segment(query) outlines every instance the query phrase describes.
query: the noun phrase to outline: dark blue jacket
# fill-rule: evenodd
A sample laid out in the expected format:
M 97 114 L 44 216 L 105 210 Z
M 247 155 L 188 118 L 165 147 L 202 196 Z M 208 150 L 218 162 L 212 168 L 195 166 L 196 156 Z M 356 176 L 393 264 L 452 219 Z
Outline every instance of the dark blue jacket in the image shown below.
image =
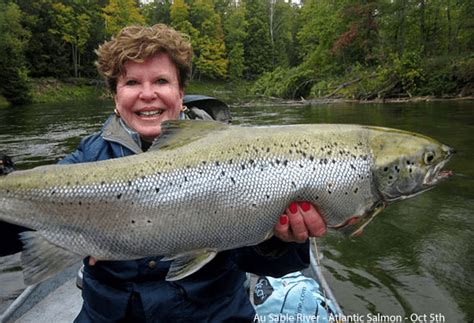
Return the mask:
M 285 243 L 275 237 L 257 246 L 242 248 L 219 253 L 216 258 L 197 272 L 184 279 L 174 282 L 168 282 L 164 280 L 169 268 L 169 262 L 160 261 L 161 256 L 129 261 L 100 261 L 94 266 L 89 266 L 86 258 L 82 294 L 84 300 L 83 307 L 75 322 L 116 322 L 120 321 L 173 322 L 213 322 L 238 321 L 249 322 L 253 320 L 255 314 L 244 285 L 246 278 L 245 271 L 262 275 L 281 276 L 289 272 L 299 270 L 309 265 L 309 253 L 308 244 Z M 83 139 L 78 149 L 59 163 L 64 164 L 90 162 L 126 156 L 142 152 L 138 141 L 134 141 L 115 116 L 110 116 L 101 131 Z

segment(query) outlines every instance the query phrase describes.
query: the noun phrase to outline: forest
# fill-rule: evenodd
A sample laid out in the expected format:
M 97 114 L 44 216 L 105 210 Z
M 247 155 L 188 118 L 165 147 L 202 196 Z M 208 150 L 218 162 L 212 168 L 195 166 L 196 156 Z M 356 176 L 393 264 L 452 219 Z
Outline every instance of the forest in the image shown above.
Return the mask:
M 226 82 L 252 81 L 252 94 L 287 99 L 335 98 L 364 100 L 429 96 L 445 98 L 472 96 L 474 92 L 474 0 L 302 0 L 297 2 L 281 0 L 158 0 L 150 1 L 118 0 L 0 0 L 0 95 L 14 105 L 31 102 L 30 88 L 32 80 L 39 78 L 52 78 L 60 80 L 85 80 L 101 83 L 94 65 L 96 47 L 123 27 L 132 24 L 152 25 L 158 23 L 168 24 L 190 36 L 194 52 L 192 81 L 216 80 Z

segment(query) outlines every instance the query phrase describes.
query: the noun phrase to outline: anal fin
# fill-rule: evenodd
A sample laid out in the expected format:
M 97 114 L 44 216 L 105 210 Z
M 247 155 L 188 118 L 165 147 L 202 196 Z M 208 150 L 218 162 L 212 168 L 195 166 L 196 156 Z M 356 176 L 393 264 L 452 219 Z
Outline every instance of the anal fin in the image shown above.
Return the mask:
M 25 246 L 21 256 L 25 285 L 31 285 L 36 284 L 60 272 L 68 267 L 77 263 L 84 257 L 51 243 L 38 232 L 34 231 L 27 231 L 20 234 L 20 238 Z
M 196 272 L 213 259 L 217 254 L 217 250 L 211 249 L 203 249 L 176 255 L 164 257 L 161 261 L 167 261 L 172 260 L 172 262 L 166 278 L 167 281 L 174 281 L 182 279 Z

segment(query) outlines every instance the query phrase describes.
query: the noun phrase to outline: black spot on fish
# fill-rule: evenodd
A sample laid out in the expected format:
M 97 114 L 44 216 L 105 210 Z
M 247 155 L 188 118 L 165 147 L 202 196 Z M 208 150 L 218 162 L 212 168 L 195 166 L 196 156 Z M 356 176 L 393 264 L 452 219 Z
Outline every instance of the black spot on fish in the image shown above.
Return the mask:
M 386 173 L 388 171 L 388 167 L 385 167 L 384 170 Z
M 80 201 L 79 200 L 78 205 L 82 205 L 82 202 Z
M 146 176 L 141 176 L 141 179 L 144 180 L 146 179 Z
M 135 224 L 135 220 L 131 220 L 131 223 L 134 224 Z
M 152 221 L 148 219 L 147 222 L 148 223 L 150 223 L 148 224 L 152 223 Z
M 155 188 L 155 192 L 158 193 L 159 193 L 160 189 L 161 188 Z
M 330 190 L 327 191 L 329 192 L 327 193 L 332 194 L 332 191 Z
M 291 183 L 294 189 L 295 188 L 296 190 L 297 187 L 295 182 L 293 180 Z
M 324 164 L 328 164 L 328 159 L 326 158 L 322 161 L 324 161 Z
M 288 160 L 284 160 L 283 163 L 284 166 L 287 166 L 288 162 Z
M 280 164 L 280 160 L 278 159 L 275 160 L 275 161 L 278 166 Z
M 220 165 L 219 161 L 216 161 L 215 164 L 215 166 L 220 166 Z
M 270 197 L 267 193 L 266 198 L 269 199 L 270 199 Z
M 205 165 L 206 165 L 207 162 L 206 161 L 202 161 L 202 164 Z
M 304 167 L 301 163 L 299 164 L 300 168 L 304 168 Z
M 102 186 L 105 185 L 105 181 L 101 181 L 100 185 Z
M 184 181 L 187 182 L 188 180 L 186 176 L 184 176 Z
M 270 152 L 270 148 L 268 147 L 267 146 L 266 152 L 269 153 Z
M 354 170 L 356 170 L 356 167 L 352 164 L 350 164 L 350 167 Z
M 222 171 L 221 174 L 223 176 L 225 176 L 225 171 Z
M 393 176 L 389 176 L 389 179 L 392 180 L 393 178 Z
M 236 182 L 234 178 L 232 177 L 230 177 L 231 180 L 234 185 Z
M 314 156 L 310 155 L 312 156 L 309 156 L 310 161 L 314 161 Z
M 119 194 L 115 197 L 118 199 L 121 199 L 122 195 L 123 194 Z
M 332 162 L 334 165 L 336 162 L 336 160 L 333 159 Z
M 253 203 L 252 202 L 252 207 L 256 208 L 257 206 L 257 204 Z
M 130 181 L 128 181 L 128 186 L 131 186 L 132 184 L 132 182 Z
M 354 191 L 355 194 L 357 194 L 359 189 L 356 187 Z
M 254 164 L 254 160 L 252 159 L 250 159 L 249 162 L 251 165 Z
M 245 164 L 241 164 L 241 169 L 244 170 L 245 170 Z
M 54 195 L 56 192 L 56 190 L 53 190 L 51 193 L 51 195 Z M 7 190 L 7 193 L 9 193 L 9 190 Z
M 233 159 L 231 159 L 227 162 L 230 164 L 234 163 L 233 162 Z
M 140 190 L 138 189 L 136 189 L 136 193 L 139 194 L 140 192 Z

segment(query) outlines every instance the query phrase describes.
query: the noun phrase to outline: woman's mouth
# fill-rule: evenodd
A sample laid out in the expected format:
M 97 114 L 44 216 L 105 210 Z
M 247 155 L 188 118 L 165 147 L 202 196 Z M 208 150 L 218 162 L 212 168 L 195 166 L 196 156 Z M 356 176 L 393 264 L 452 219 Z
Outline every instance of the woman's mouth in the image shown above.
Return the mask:
M 163 110 L 159 109 L 161 110 L 154 110 L 144 111 L 140 111 L 136 112 L 137 115 L 141 117 L 153 117 L 160 116 L 162 114 Z

